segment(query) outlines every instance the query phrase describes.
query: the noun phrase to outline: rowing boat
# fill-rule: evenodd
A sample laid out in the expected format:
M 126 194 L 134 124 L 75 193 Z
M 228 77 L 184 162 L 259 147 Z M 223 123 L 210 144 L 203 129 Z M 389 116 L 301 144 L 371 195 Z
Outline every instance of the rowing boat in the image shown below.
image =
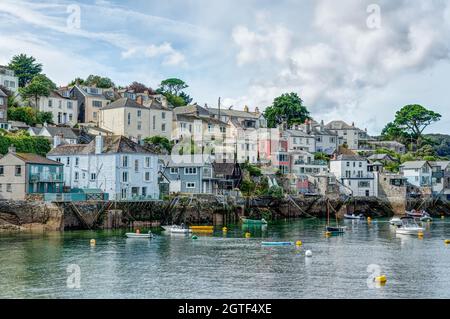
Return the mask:
M 295 244 L 291 242 L 290 242 L 262 242 L 261 245 L 264 246 L 291 246 Z
M 266 220 L 263 218 L 259 220 L 255 220 L 251 219 L 241 218 L 241 219 L 244 224 L 251 225 L 266 225 L 268 224 Z

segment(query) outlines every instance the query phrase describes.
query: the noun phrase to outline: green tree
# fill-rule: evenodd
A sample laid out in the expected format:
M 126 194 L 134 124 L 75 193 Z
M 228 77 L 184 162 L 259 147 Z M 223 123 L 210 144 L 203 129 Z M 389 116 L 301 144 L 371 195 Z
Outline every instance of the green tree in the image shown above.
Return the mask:
M 189 87 L 183 80 L 176 78 L 168 78 L 170 79 L 163 80 L 160 84 L 160 90 L 165 93 L 169 93 L 173 95 L 178 96 L 181 91 Z
M 188 104 L 192 103 L 193 99 L 186 93 L 185 92 L 181 92 L 178 97 L 182 99 L 183 99 L 184 103 L 184 105 L 190 105 Z
M 397 112 L 395 117 L 394 124 L 399 128 L 407 133 L 410 133 L 415 140 L 418 146 L 420 147 L 422 143 L 422 136 L 425 129 L 431 124 L 440 120 L 442 116 L 439 114 L 420 105 L 415 104 L 413 105 L 407 105 Z
M 165 137 L 159 136 L 151 136 L 153 137 L 148 137 L 144 139 L 144 142 L 148 144 L 153 145 L 161 149 L 167 150 L 168 153 L 171 153 L 173 145 L 174 144 Z
M 53 124 L 53 116 L 51 112 L 40 112 L 31 107 L 12 107 L 8 109 L 8 119 L 16 121 L 24 122 L 28 125 L 33 126 L 37 124 L 45 124 L 43 123 Z
M 183 106 L 187 105 L 184 99 L 181 97 L 169 93 L 165 93 L 163 94 L 167 99 L 167 100 L 172 106 L 177 107 Z
M 89 75 L 87 79 L 84 81 L 83 85 L 90 86 L 96 86 L 97 88 L 101 88 L 106 89 L 111 88 L 115 86 L 114 82 L 109 78 L 107 77 L 103 77 L 96 75 Z
M 264 113 L 264 116 L 270 128 L 275 128 L 276 126 L 285 122 L 290 126 L 294 124 L 300 124 L 305 122 L 305 120 L 310 119 L 308 110 L 303 104 L 302 99 L 295 93 L 286 93 L 274 99 L 272 106 L 267 107 Z
M 243 192 L 248 197 L 250 197 L 252 193 L 254 193 L 256 189 L 256 183 L 254 182 L 250 179 L 244 179 L 241 184 L 240 187 L 241 192 Z
M 35 76 L 27 86 L 18 90 L 23 98 L 28 99 L 33 98 L 36 106 L 38 105 L 39 97 L 44 96 L 48 97 L 50 95 L 51 91 L 56 89 L 56 85 L 49 79 L 44 75 L 40 74 Z
M 397 141 L 406 144 L 408 140 L 412 137 L 395 123 L 393 122 L 389 122 L 383 129 L 381 133 L 381 136 L 382 140 L 387 141 Z
M 42 72 L 42 64 L 36 62 L 36 60 L 34 57 L 23 54 L 15 55 L 7 66 L 16 73 L 15 74 L 19 79 L 19 87 L 25 87 L 34 77 Z
M 68 86 L 83 85 L 85 84 L 85 80 L 81 78 L 78 77 L 76 78 L 69 83 Z

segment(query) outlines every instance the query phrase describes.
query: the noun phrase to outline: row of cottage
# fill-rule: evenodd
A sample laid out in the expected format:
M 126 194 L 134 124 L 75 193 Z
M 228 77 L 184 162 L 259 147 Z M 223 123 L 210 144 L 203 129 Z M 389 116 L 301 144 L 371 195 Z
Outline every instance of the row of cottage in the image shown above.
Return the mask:
M 92 196 L 96 199 L 125 200 L 157 200 L 170 193 L 204 194 L 227 195 L 236 190 L 242 181 L 243 173 L 239 162 L 230 163 L 216 162 L 210 154 L 165 155 L 158 152 L 150 145 L 142 145 L 120 135 L 105 136 L 97 135 L 88 143 L 65 143 L 56 135 L 54 139 L 54 148 L 44 157 L 34 154 L 18 153 L 12 145 L 8 153 L 0 159 L 0 199 L 61 200 L 85 200 Z M 269 163 L 260 165 L 263 174 L 276 184 L 283 180 L 282 188 L 293 194 L 338 196 L 342 195 L 363 197 L 372 196 L 380 197 L 405 196 L 431 196 L 450 197 L 450 161 L 432 162 L 424 161 L 406 162 L 401 167 L 400 173 L 396 174 L 385 172 L 383 168 L 391 160 L 387 154 L 375 154 L 366 159 L 345 149 L 342 153 L 334 156 L 329 163 L 314 160 L 314 155 L 304 151 L 294 152 L 286 162 L 291 167 L 287 173 L 281 174 Z

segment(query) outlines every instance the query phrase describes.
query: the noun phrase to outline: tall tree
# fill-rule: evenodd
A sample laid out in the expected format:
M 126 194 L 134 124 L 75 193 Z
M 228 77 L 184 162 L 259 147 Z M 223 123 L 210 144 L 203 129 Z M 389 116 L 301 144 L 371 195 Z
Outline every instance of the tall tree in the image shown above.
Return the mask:
M 309 112 L 305 106 L 303 106 L 303 101 L 297 94 L 292 92 L 293 93 L 286 93 L 274 99 L 272 106 L 267 107 L 264 113 L 264 116 L 270 128 L 275 128 L 276 126 L 285 122 L 290 126 L 294 124 L 300 124 L 305 122 L 305 120 L 309 119 Z
M 19 87 L 25 87 L 34 77 L 42 72 L 42 64 L 36 62 L 35 58 L 31 56 L 27 56 L 26 54 L 20 54 L 13 57 L 8 66 L 12 70 L 16 73 L 15 74 L 19 79 Z
M 115 86 L 114 82 L 109 78 L 107 77 L 103 77 L 96 75 L 89 75 L 87 79 L 84 81 L 84 85 L 91 86 L 97 86 L 95 87 L 106 89 L 111 88 Z
M 132 90 L 136 93 L 143 93 L 147 90 L 150 94 L 154 94 L 155 93 L 153 89 L 151 87 L 147 87 L 145 84 L 138 82 L 135 81 L 127 87 L 128 89 Z
M 76 78 L 69 83 L 68 86 L 83 85 L 84 85 L 85 81 L 84 79 L 78 77 Z
M 50 95 L 51 91 L 56 89 L 56 85 L 48 78 L 44 75 L 40 74 L 35 76 L 29 84 L 25 87 L 19 89 L 21 96 L 26 99 L 33 98 L 36 106 L 38 105 L 39 97 L 44 96 L 48 97 Z
M 170 94 L 178 96 L 181 91 L 189 87 L 183 80 L 176 78 L 168 78 L 170 79 L 163 80 L 160 84 L 160 90 L 165 93 L 170 93 Z
M 439 121 L 443 117 L 439 114 L 420 105 L 415 104 L 413 105 L 407 105 L 397 112 L 395 117 L 394 124 L 406 132 L 412 134 L 412 137 L 415 138 L 417 145 L 420 146 L 422 142 L 422 136 L 425 129 L 433 123 Z

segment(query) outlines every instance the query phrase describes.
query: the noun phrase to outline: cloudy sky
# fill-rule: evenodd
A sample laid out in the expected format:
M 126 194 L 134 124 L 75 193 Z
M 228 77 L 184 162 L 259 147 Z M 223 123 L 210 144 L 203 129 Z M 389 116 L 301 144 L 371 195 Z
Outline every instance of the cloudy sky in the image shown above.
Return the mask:
M 74 78 L 97 74 L 110 77 L 116 84 L 126 85 L 134 81 L 143 82 L 155 88 L 161 80 L 170 77 L 180 77 L 190 85 L 189 92 L 196 102 L 216 106 L 219 95 L 225 105 L 240 109 L 247 105 L 252 109 L 257 106 L 261 109 L 270 104 L 273 98 L 285 92 L 297 92 L 317 120 L 341 119 L 377 134 L 402 105 L 419 103 L 443 114 L 443 120 L 428 131 L 450 134 L 450 2 L 445 0 L 368 0 L 283 0 L 279 1 L 263 0 L 161 0 L 157 1 L 141 0 L 116 1 L 112 0 L 69 1 L 59 0 L 0 0 L 0 64 L 6 64 L 14 54 L 23 53 L 35 56 L 44 66 L 44 72 L 58 84 L 66 84 Z M 79 26 L 76 19 L 78 10 L 80 14 Z

